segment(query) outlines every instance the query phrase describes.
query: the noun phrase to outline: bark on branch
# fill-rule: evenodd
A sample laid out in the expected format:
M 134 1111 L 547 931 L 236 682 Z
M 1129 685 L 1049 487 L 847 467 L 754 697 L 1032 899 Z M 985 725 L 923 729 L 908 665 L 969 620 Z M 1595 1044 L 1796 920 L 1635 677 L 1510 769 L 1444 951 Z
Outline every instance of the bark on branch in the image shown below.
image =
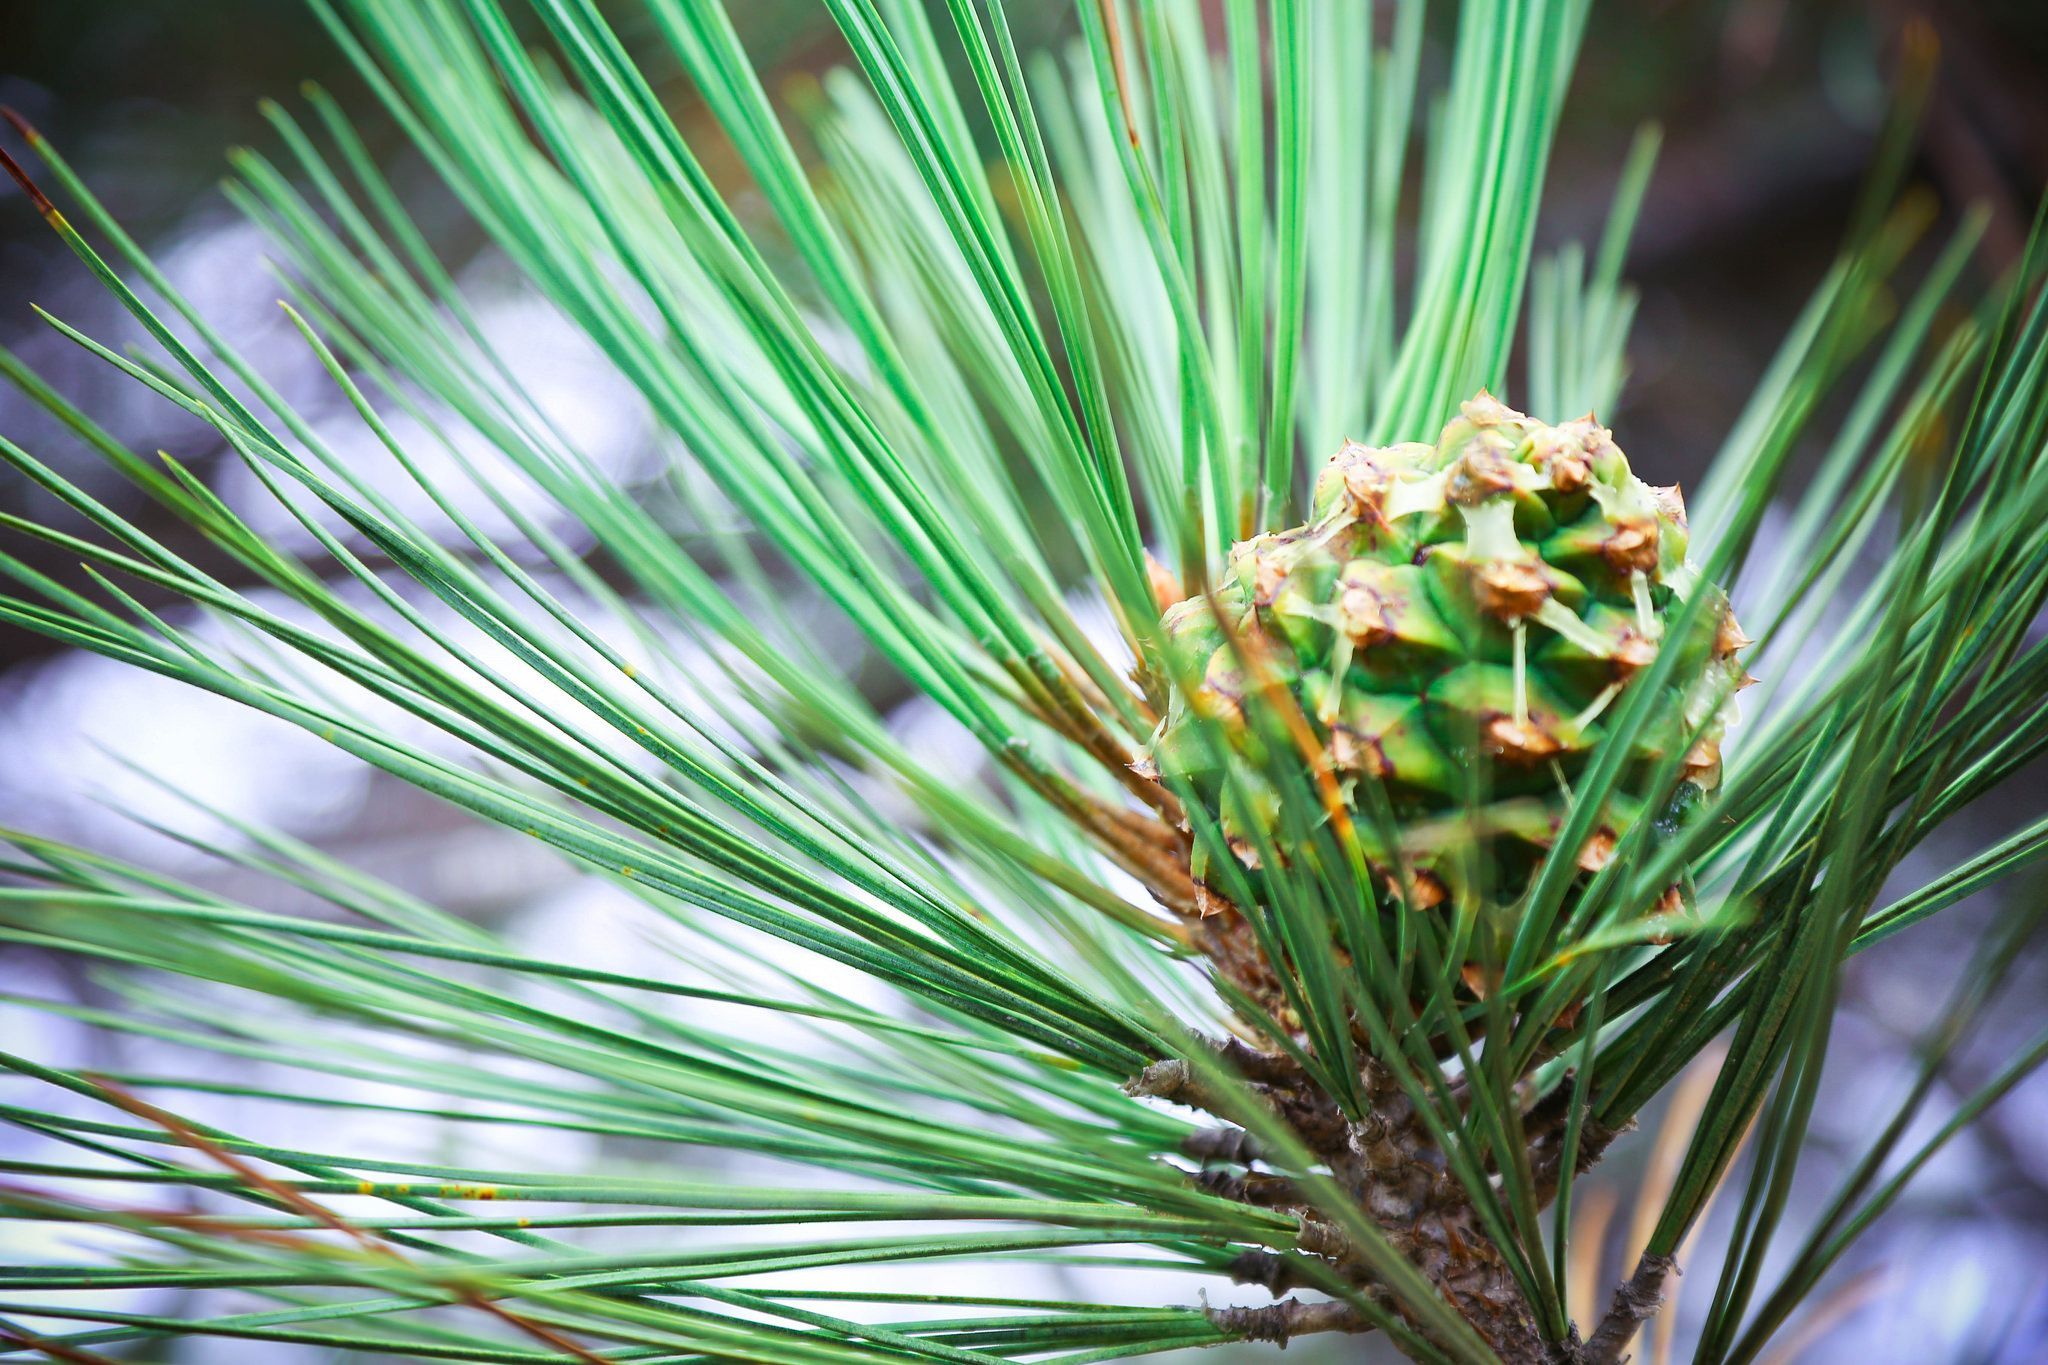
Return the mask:
M 1178 1058 L 1153 1063 L 1124 1087 L 1130 1094 L 1166 1099 L 1225 1118 L 1241 1117 L 1247 1097 L 1298 1137 L 1355 1205 L 1501 1358 L 1516 1365 L 1617 1365 L 1639 1325 L 1656 1311 L 1671 1264 L 1648 1257 L 1621 1289 L 1591 1342 L 1547 1342 L 1509 1267 L 1411 1101 L 1384 1068 L 1369 1062 L 1359 1076 L 1369 1107 L 1353 1118 L 1285 1054 L 1262 1052 L 1237 1039 L 1202 1040 L 1215 1056 L 1245 1081 L 1245 1090 L 1206 1083 L 1201 1070 Z M 1289 1178 L 1252 1169 L 1262 1154 L 1247 1133 L 1229 1124 L 1189 1134 L 1181 1152 L 1202 1164 L 1189 1178 L 1206 1190 L 1248 1205 L 1291 1209 L 1303 1217 L 1294 1248 L 1366 1293 L 1381 1293 L 1372 1267 L 1340 1230 L 1321 1219 L 1300 1186 Z M 1540 1098 L 1515 1097 L 1524 1107 L 1524 1149 L 1540 1206 L 1554 1198 L 1562 1171 L 1574 1093 L 1569 1081 Z M 1210 1318 L 1237 1337 L 1280 1342 L 1326 1319 L 1354 1332 L 1371 1326 L 1342 1305 L 1282 1300 L 1264 1308 L 1215 1310 Z M 1263 1286 L 1276 1296 L 1317 1281 L 1286 1257 L 1262 1250 L 1242 1252 L 1229 1267 L 1234 1280 Z M 1627 1124 L 1612 1128 L 1582 1113 L 1570 1164 L 1580 1173 L 1592 1167 Z M 1399 1304 L 1389 1309 L 1414 1321 Z
M 1224 1198 L 1258 1207 L 1279 1208 L 1307 1206 L 1308 1201 L 1293 1181 L 1284 1177 L 1254 1173 L 1236 1173 L 1213 1169 L 1203 1171 L 1197 1178 L 1198 1186 Z
M 1627 1358 L 1624 1354 L 1642 1324 L 1654 1315 L 1663 1302 L 1665 1285 L 1677 1266 L 1673 1258 L 1645 1252 L 1630 1278 L 1618 1284 L 1611 1307 L 1580 1354 L 1581 1365 L 1620 1365 Z
M 1284 1346 L 1293 1337 L 1316 1332 L 1333 1331 L 1361 1332 L 1370 1329 L 1371 1323 L 1350 1304 L 1338 1300 L 1310 1303 L 1290 1298 L 1272 1304 L 1253 1307 L 1207 1308 L 1205 1313 L 1218 1330 L 1243 1340 L 1271 1342 Z
M 1306 1283 L 1294 1261 L 1278 1253 L 1261 1249 L 1254 1249 L 1240 1253 L 1229 1263 L 1228 1272 L 1234 1282 L 1262 1286 L 1277 1298 L 1290 1290 Z
M 1249 1165 L 1262 1158 L 1263 1150 L 1257 1139 L 1234 1124 L 1196 1130 L 1183 1139 L 1180 1149 L 1183 1154 L 1206 1164 L 1211 1163 Z

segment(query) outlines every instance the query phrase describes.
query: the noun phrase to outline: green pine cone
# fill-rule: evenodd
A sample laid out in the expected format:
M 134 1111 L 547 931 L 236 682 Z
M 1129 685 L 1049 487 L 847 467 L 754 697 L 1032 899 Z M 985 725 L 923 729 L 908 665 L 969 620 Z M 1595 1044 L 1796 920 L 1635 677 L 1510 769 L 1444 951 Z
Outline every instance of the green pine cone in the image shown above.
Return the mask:
M 1415 910 L 1473 908 L 1498 949 L 1512 932 L 1512 908 L 1566 819 L 1570 788 L 1604 740 L 1619 699 L 1651 666 L 1697 576 L 1686 560 L 1687 526 L 1677 488 L 1654 489 L 1636 477 L 1608 431 L 1590 416 L 1556 426 L 1532 420 L 1483 393 L 1465 403 L 1437 441 L 1374 449 L 1347 442 L 1316 479 L 1309 523 L 1237 544 L 1213 593 L 1173 604 L 1162 624 L 1192 686 L 1178 689 L 1148 753 L 1151 768 L 1188 786 L 1223 828 L 1243 865 L 1256 869 L 1279 803 L 1253 763 L 1239 762 L 1226 800 L 1222 752 L 1256 753 L 1259 740 L 1246 715 L 1283 687 L 1312 734 L 1380 881 L 1384 914 L 1401 904 L 1398 865 L 1371 815 L 1370 780 L 1380 783 L 1392 811 Z M 1618 790 L 1640 794 L 1666 754 L 1684 743 L 1676 805 L 1690 809 L 1717 786 L 1726 698 L 1745 680 L 1734 653 L 1746 642 L 1723 602 L 1716 602 L 1669 683 Z M 1596 869 L 1641 810 L 1641 797 L 1613 799 L 1578 860 Z M 1222 724 L 1198 729 L 1197 713 Z

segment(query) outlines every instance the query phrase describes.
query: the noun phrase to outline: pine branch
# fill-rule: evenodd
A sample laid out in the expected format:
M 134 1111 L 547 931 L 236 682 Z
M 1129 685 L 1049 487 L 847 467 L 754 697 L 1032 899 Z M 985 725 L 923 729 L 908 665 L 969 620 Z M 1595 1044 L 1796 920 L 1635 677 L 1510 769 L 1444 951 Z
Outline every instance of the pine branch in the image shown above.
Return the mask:
M 0 832 L 0 941 L 108 969 L 109 1003 L 19 1002 L 196 1059 L 107 1088 L 31 1057 L 0 1056 L 35 1096 L 0 1115 L 71 1158 L 16 1164 L 56 1185 L 203 1191 L 253 1207 L 247 1220 L 7 1189 L 7 1215 L 91 1228 L 105 1262 L 0 1269 L 39 1302 L 75 1291 L 212 1285 L 278 1301 L 190 1322 L 60 1303 L 63 1337 L 2 1333 L 54 1357 L 204 1333 L 349 1353 L 508 1360 L 507 1328 L 569 1353 L 854 1362 L 1113 1354 L 1377 1327 L 1424 1359 L 1616 1365 L 1760 1112 L 1764 1142 L 1705 1330 L 1716 1348 L 1756 1348 L 1899 1188 L 1882 1170 L 1903 1110 L 1758 1314 L 1749 1310 L 1805 1140 L 1845 957 L 2048 858 L 2048 834 L 2030 828 L 1878 911 L 1874 899 L 1920 843 L 2042 753 L 2048 645 L 2029 634 L 2048 595 L 2048 307 L 2043 239 L 1973 318 L 1943 335 L 1982 222 L 1966 217 L 1909 297 L 1895 280 L 1925 224 L 1895 200 L 1930 54 L 1917 43 L 1862 212 L 1694 502 L 1644 481 L 1598 421 L 1524 416 L 1495 397 L 1512 368 L 1548 404 L 1606 401 L 1622 381 L 1633 298 L 1620 273 L 1656 141 L 1638 139 L 1597 249 L 1531 253 L 1584 6 L 1469 0 L 1439 61 L 1417 6 L 1225 5 L 1080 3 L 1072 52 L 1021 53 L 1002 5 L 830 3 L 852 64 L 778 107 L 722 6 L 640 0 L 631 28 L 584 0 L 313 0 L 316 14 L 531 309 L 576 336 L 663 463 L 629 487 L 536 384 L 523 336 L 492 322 L 334 100 L 310 91 L 317 129 L 267 105 L 283 153 L 238 152 L 231 195 L 282 264 L 296 344 L 342 402 L 307 411 L 185 297 L 36 129 L 9 115 L 45 173 L 4 166 L 151 345 L 125 351 L 46 318 L 251 476 L 231 499 L 183 464 L 143 459 L 10 356 L 2 375 L 205 543 L 198 557 L 104 502 L 58 460 L 0 440 L 0 457 L 73 521 L 0 520 L 83 570 L 67 580 L 0 552 L 0 620 L 263 713 L 565 860 L 654 951 L 590 963 L 580 930 L 540 953 L 222 811 L 146 824 L 311 913 L 289 915 L 33 833 Z M 1571 1191 L 1655 1095 L 1720 1036 L 1731 1039 L 1644 1258 L 1582 1348 L 1567 1314 Z M 936 1296 L 783 1272 L 1097 1257 L 1349 1297 L 1219 1309 Z M 448 1151 L 486 1150 L 505 1125 L 588 1140 L 592 1169 L 499 1170 L 224 1131 L 172 1106 L 229 1098 L 448 1125 Z M 786 1187 L 689 1176 L 700 1149 L 802 1168 Z M 2048 1057 L 2041 1043 L 1971 1097 L 1906 1170 Z M 1929 1051 L 1938 1057 L 2010 960 L 1999 947 Z M 1748 562 L 1775 499 L 1795 504 L 1764 566 Z M 488 1305 L 495 1337 L 432 1316 L 445 1303 Z M 611 1143 L 657 1144 L 679 1162 L 616 1166 Z M 678 1231 L 621 1253 L 599 1239 L 624 1226 Z M 687 78 L 702 118 L 672 119 L 671 71 Z M 406 1253 L 334 1256 L 317 1231 Z M 1768 683 L 1731 729 L 1746 668 Z
M 1618 1365 L 1627 1358 L 1625 1353 L 1643 1323 L 1649 1320 L 1663 1304 L 1667 1281 L 1677 1270 L 1674 1258 L 1646 1252 L 1629 1278 L 1617 1285 L 1611 1305 L 1582 1349 L 1579 1358 L 1587 1365 Z
M 1262 1159 L 1263 1149 L 1256 1138 L 1237 1126 L 1228 1124 L 1195 1130 L 1182 1140 L 1179 1148 L 1183 1154 L 1205 1164 L 1250 1165 Z
M 1270 1342 L 1284 1347 L 1293 1338 L 1320 1332 L 1338 1331 L 1355 1333 L 1370 1330 L 1371 1324 L 1354 1306 L 1341 1301 L 1308 1302 L 1294 1299 L 1284 1299 L 1279 1302 L 1263 1306 L 1211 1308 L 1205 1310 L 1210 1321 L 1229 1336 L 1249 1341 Z

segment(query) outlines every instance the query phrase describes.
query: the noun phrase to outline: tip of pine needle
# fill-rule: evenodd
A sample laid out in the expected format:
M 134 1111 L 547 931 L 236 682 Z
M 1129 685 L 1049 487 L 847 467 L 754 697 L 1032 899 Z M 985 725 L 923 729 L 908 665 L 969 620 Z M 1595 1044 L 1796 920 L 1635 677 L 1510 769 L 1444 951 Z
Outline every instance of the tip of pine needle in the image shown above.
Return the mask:
M 0 105 L 0 114 L 17 132 L 21 136 L 32 145 L 42 142 L 41 136 L 22 114 L 11 106 Z
M 1908 74 L 1918 76 L 1934 66 L 1939 60 L 1941 45 L 1939 34 L 1934 24 L 1923 15 L 1913 15 L 1904 23 L 1900 36 L 1901 58 Z
M 1111 0 L 1100 0 L 1101 21 L 1114 77 L 1125 134 L 1133 150 L 1142 150 L 1136 115 L 1123 50 L 1123 42 L 1116 8 Z
M 0 147 L 0 163 L 45 218 L 54 221 L 60 216 L 54 205 L 11 154 Z M 11 122 L 19 119 L 10 109 L 5 111 Z

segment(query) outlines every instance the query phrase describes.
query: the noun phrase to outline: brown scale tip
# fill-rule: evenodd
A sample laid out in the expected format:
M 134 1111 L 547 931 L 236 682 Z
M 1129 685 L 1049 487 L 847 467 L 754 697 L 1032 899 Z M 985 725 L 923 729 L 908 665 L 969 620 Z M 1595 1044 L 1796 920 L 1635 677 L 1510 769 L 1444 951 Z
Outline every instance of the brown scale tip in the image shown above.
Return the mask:
M 1559 493 L 1569 494 L 1584 488 L 1590 481 L 1591 475 L 1589 463 L 1582 457 L 1576 454 L 1564 454 L 1550 460 L 1546 466 L 1552 489 Z
M 1145 555 L 1145 564 L 1148 582 L 1158 610 L 1162 615 L 1188 596 L 1178 578 L 1148 551 Z
M 1247 839 L 1231 835 L 1226 841 L 1233 854 L 1244 867 L 1256 870 L 1262 866 L 1262 860 L 1256 847 Z
M 1568 434 L 1580 443 L 1587 455 L 1599 454 L 1603 447 L 1611 442 L 1612 431 L 1601 424 L 1594 410 L 1590 410 L 1574 419 L 1558 424 L 1558 429 Z
M 1681 888 L 1675 884 L 1666 888 L 1655 903 L 1647 919 L 1653 924 L 1674 922 L 1683 912 L 1684 906 Z M 1659 946 L 1668 945 L 1676 937 L 1673 933 L 1660 929 L 1647 934 L 1647 942 Z
M 1710 740 L 1700 740 L 1687 754 L 1683 763 L 1684 776 L 1690 780 L 1719 771 L 1721 755 L 1718 744 Z
M 1485 724 L 1484 735 L 1488 749 L 1495 757 L 1511 763 L 1533 763 L 1555 756 L 1563 747 L 1557 737 L 1533 723 L 1516 720 L 1507 716 L 1497 716 Z
M 1368 457 L 1348 463 L 1344 468 L 1343 487 L 1347 503 L 1353 516 L 1376 525 L 1386 524 L 1383 509 L 1387 488 L 1392 476 Z
M 1658 564 L 1658 530 L 1654 520 L 1632 521 L 1618 523 L 1616 531 L 1601 544 L 1602 555 L 1616 572 L 1624 574 L 1640 571 L 1647 574 L 1654 573 Z
M 1612 431 L 1601 424 L 1595 414 L 1590 411 L 1581 417 L 1559 425 L 1559 429 L 1571 438 L 1590 465 L 1603 459 L 1620 457 L 1621 453 L 1613 440 Z
M 1383 782 L 1395 776 L 1394 767 L 1387 757 L 1380 739 L 1361 735 L 1347 727 L 1340 725 L 1332 728 L 1330 746 L 1331 764 L 1340 771 L 1362 771 Z
M 1585 486 L 1591 477 L 1590 464 L 1579 442 L 1572 439 L 1569 433 L 1559 428 L 1547 428 L 1531 439 L 1532 464 L 1547 475 L 1552 490 L 1562 493 L 1572 493 Z
M 1714 653 L 1719 657 L 1729 656 L 1754 642 L 1742 629 L 1730 610 L 1721 616 L 1717 629 Z
M 1498 988 L 1501 978 L 1500 968 L 1486 968 L 1479 964 L 1467 963 L 1460 969 L 1461 982 L 1475 998 L 1485 1001 L 1493 990 Z
M 1606 866 L 1612 859 L 1618 839 L 1612 830 L 1604 827 L 1595 832 L 1581 849 L 1576 860 L 1577 866 L 1584 871 L 1596 873 Z
M 1625 682 L 1636 673 L 1655 661 L 1658 651 L 1655 643 L 1633 630 L 1628 630 L 1620 637 L 1608 659 L 1617 682 Z
M 1394 479 L 1394 471 L 1381 457 L 1385 452 L 1348 439 L 1330 462 L 1343 498 L 1345 509 L 1353 519 L 1378 527 L 1387 525 L 1383 509 L 1387 492 Z
M 1460 415 L 1477 426 L 1497 425 L 1514 421 L 1525 420 L 1525 415 L 1509 407 L 1485 389 L 1481 389 L 1472 399 L 1467 400 L 1460 405 Z
M 1241 543 L 1233 555 L 1233 570 L 1242 582 L 1244 561 L 1248 561 L 1251 571 L 1248 589 L 1252 604 L 1260 609 L 1270 607 L 1289 576 L 1289 568 L 1280 555 L 1285 543 L 1280 535 L 1266 535 Z
M 1684 529 L 1688 527 L 1686 508 L 1681 485 L 1675 482 L 1667 486 L 1652 486 L 1651 492 L 1661 511 L 1679 528 Z
M 1469 506 L 1483 502 L 1500 493 L 1512 491 L 1516 486 L 1511 459 L 1490 444 L 1474 440 L 1454 464 L 1444 494 L 1454 505 Z
M 1416 910 L 1430 910 L 1442 904 L 1448 899 L 1448 889 L 1443 881 L 1432 873 L 1418 869 L 1411 873 L 1411 887 L 1410 904 Z M 1388 893 L 1398 901 L 1402 895 L 1400 879 L 1391 872 L 1383 874 Z
M 1525 561 L 1496 560 L 1479 564 L 1474 571 L 1475 596 L 1482 611 L 1499 619 L 1513 621 L 1532 616 L 1550 595 L 1550 583 L 1537 567 Z
M 1338 609 L 1343 631 L 1359 645 L 1369 647 L 1392 638 L 1394 631 L 1386 603 L 1378 592 L 1364 586 L 1346 585 L 1339 596 Z

